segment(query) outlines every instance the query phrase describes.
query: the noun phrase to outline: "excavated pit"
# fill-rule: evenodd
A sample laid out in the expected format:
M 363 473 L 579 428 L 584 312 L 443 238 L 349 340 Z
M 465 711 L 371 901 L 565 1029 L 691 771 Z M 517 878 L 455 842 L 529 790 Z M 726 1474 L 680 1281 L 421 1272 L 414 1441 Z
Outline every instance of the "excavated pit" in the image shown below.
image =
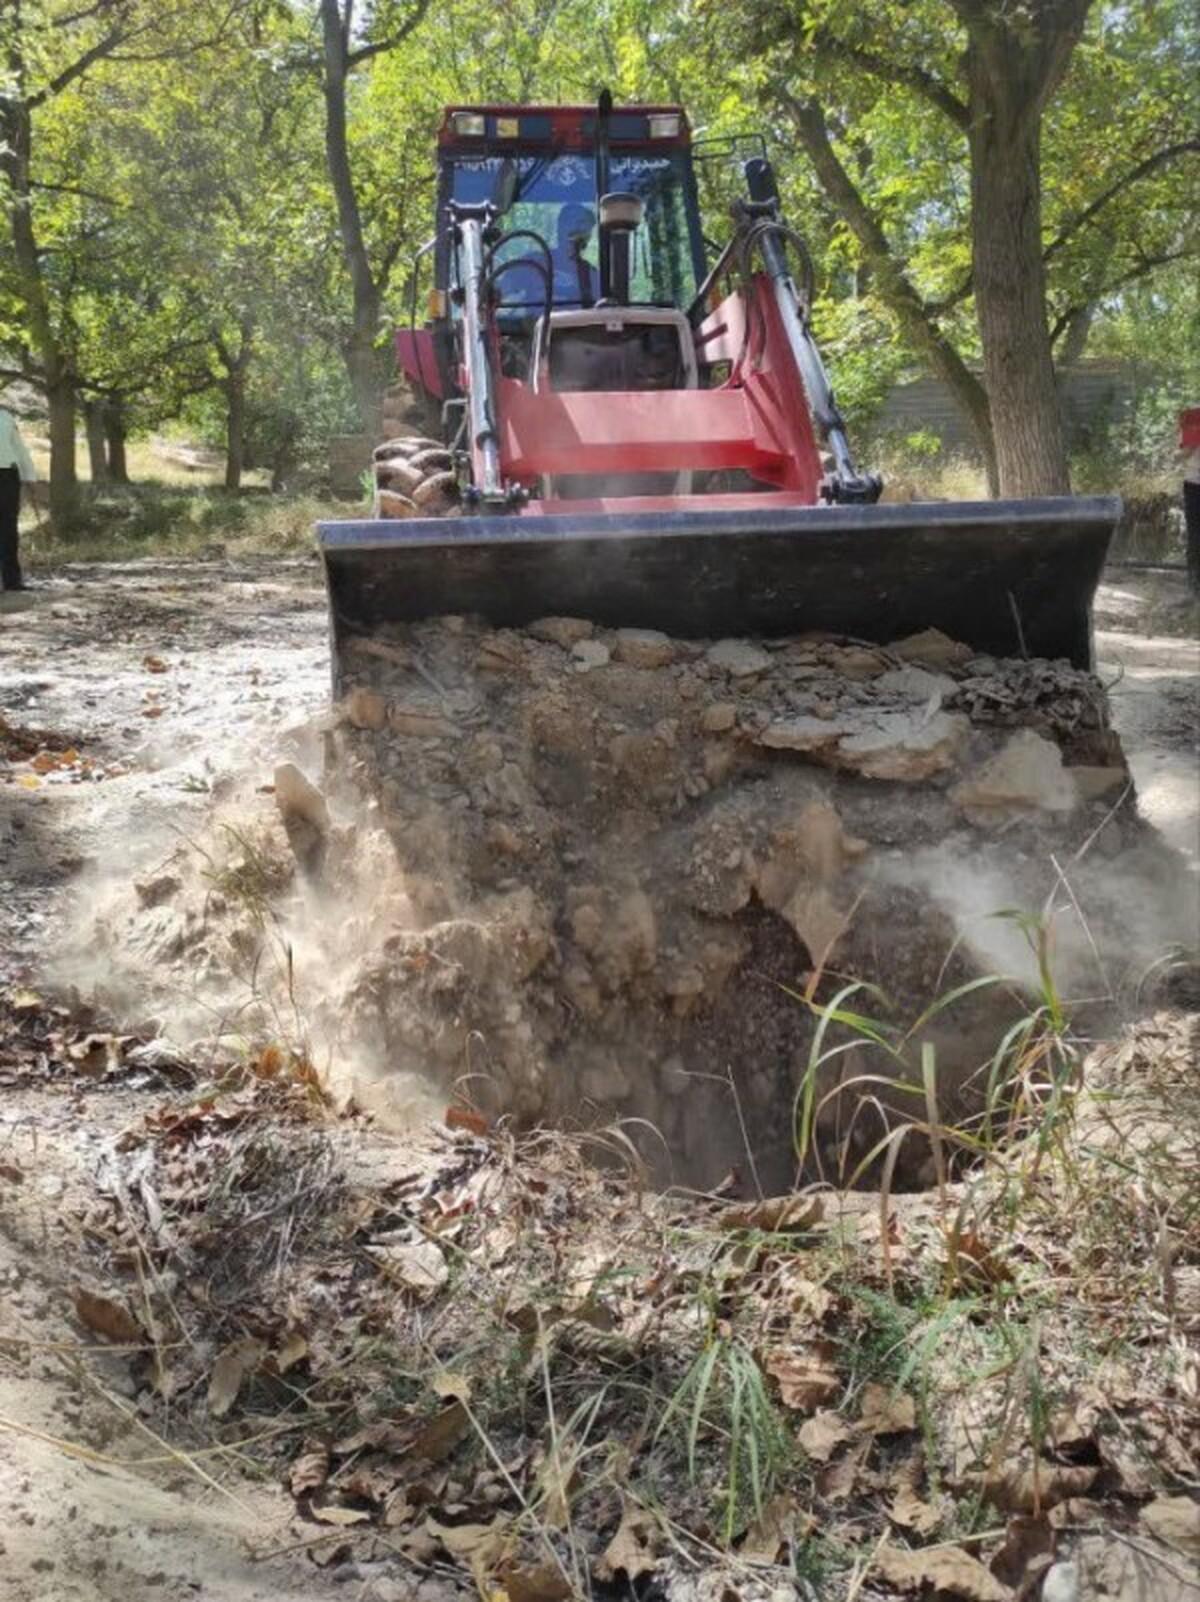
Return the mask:
M 388 937 L 352 992 L 356 1015 L 380 1056 L 463 1087 L 489 1113 L 584 1124 L 624 1119 L 661 1176 L 707 1187 L 733 1166 L 771 1190 L 796 1178 L 793 1108 L 818 1019 L 794 994 L 820 968 L 819 1003 L 857 979 L 876 988 L 851 1003 L 860 1011 L 907 1025 L 938 997 L 996 970 L 1025 983 L 976 989 L 924 1027 L 901 1065 L 835 1031 L 825 1041 L 849 1046 L 821 1069 L 815 1165 L 845 1175 L 876 1145 L 888 1119 L 913 1113 L 921 1041 L 935 1046 L 940 1115 L 956 1124 L 980 1106 L 981 1072 L 1006 1030 L 1028 1009 L 1032 969 L 1016 926 L 987 917 L 1014 906 L 1037 913 L 1063 864 L 1082 912 L 1056 931 L 1061 983 L 1094 996 L 1102 986 L 1096 963 L 1125 970 L 1186 924 L 1186 908 L 1171 909 L 1174 860 L 1142 824 L 1099 682 L 1061 663 L 982 660 L 934 631 L 884 649 L 839 639 L 687 642 L 644 631 L 601 631 L 578 619 L 547 619 L 524 630 L 491 630 L 466 618 L 447 618 L 351 643 L 341 664 L 345 694 L 326 760 L 335 798 L 365 793 L 394 847 L 411 902 L 412 926 Z M 832 1093 L 837 1085 L 882 1072 L 909 1084 Z M 1144 928 L 1128 902 L 1127 885 L 1140 886 Z M 905 1170 L 911 1183 L 924 1177 L 915 1144 Z
M 955 1125 L 978 1111 L 997 1042 L 1036 1001 L 1036 964 L 1008 908 L 1038 914 L 1057 885 L 1052 960 L 1064 995 L 1092 999 L 1079 1017 L 1102 1029 L 1135 975 L 1190 932 L 1192 892 L 1176 858 L 1142 821 L 1100 683 L 1063 663 L 984 659 L 932 630 L 885 648 L 840 639 L 685 641 L 558 618 L 510 631 L 451 616 L 350 643 L 340 664 L 341 700 L 325 721 L 326 779 L 320 790 L 292 763 L 276 767 L 273 799 L 250 794 L 233 827 L 219 812 L 197 861 L 184 856 L 106 907 L 90 940 L 104 960 L 107 984 L 178 1015 L 181 976 L 200 1016 L 234 1032 L 281 1028 L 296 1014 L 323 1067 L 351 1073 L 362 1101 L 465 1098 L 491 1116 L 599 1128 L 619 1122 L 662 1181 L 711 1188 L 732 1168 L 770 1193 L 797 1179 L 794 1108 L 819 1019 L 798 995 L 817 971 L 816 1005 L 861 980 L 852 1008 L 904 1029 L 937 999 L 992 973 L 1011 981 L 969 990 L 920 1029 L 896 1061 L 838 1026 L 826 1030 L 816 1101 L 819 1114 L 803 1177 L 851 1175 L 897 1118 L 924 1115 L 920 1047 L 933 1045 L 939 1117 Z M 898 1179 L 912 1186 L 929 1180 L 928 1153 L 907 1140 Z

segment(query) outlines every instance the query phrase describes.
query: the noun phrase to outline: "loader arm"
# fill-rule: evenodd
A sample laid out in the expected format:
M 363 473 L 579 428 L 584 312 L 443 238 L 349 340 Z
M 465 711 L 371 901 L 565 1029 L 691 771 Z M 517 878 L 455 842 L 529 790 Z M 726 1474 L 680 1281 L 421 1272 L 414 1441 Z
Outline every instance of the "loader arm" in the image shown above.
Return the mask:
M 417 386 L 430 344 L 438 353 L 438 385 L 424 392 L 443 407 L 445 438 L 395 438 L 376 451 L 377 520 L 320 525 L 335 641 L 436 613 L 478 613 L 497 624 L 523 624 L 551 612 L 692 636 L 826 632 L 886 642 L 931 626 L 987 654 L 1062 657 L 1091 666 L 1090 608 L 1120 504 L 1106 498 L 881 505 L 879 477 L 858 468 L 810 322 L 814 273 L 804 242 L 785 224 L 770 163 L 757 154 L 742 165 L 747 194 L 733 207 L 734 236 L 715 268 L 706 272 L 686 117 L 679 108 L 614 108 L 606 96 L 598 108 L 451 108 L 442 131 L 434 320 L 404 343 L 406 371 Z

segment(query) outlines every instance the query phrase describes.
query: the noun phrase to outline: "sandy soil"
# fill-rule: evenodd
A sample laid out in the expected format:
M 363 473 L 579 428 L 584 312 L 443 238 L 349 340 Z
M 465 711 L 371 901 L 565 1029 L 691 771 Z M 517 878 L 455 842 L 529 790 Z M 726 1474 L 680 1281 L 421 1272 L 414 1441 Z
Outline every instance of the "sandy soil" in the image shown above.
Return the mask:
M 142 870 L 199 822 L 236 776 L 258 769 L 265 784 L 281 754 L 313 767 L 316 755 L 308 725 L 329 694 L 324 602 L 316 560 L 99 565 L 64 570 L 29 596 L 0 598 L 0 712 L 14 727 L 44 729 L 66 738 L 81 758 L 30 783 L 0 782 L 0 985 L 38 984 L 92 868 Z M 386 1602 L 392 1582 L 356 1574 L 314 1576 L 295 1552 L 262 1562 L 261 1555 L 296 1543 L 289 1505 L 277 1490 L 242 1484 L 224 1462 L 208 1464 L 219 1491 L 178 1460 L 131 1470 L 128 1460 L 169 1455 L 144 1429 L 123 1390 L 123 1365 L 113 1357 L 103 1386 L 72 1359 L 80 1338 L 61 1269 L 80 1226 L 73 1204 L 103 1151 L 137 1110 L 122 1093 L 87 1099 L 50 1089 L 0 1097 L 0 1162 L 21 1169 L 22 1183 L 0 1177 L 0 1504 L 9 1512 L 0 1529 L 0 1602 L 71 1602 L 75 1597 L 171 1599 L 192 1595 L 235 1602 L 334 1595 Z M 1200 795 L 1196 759 L 1200 649 L 1178 631 L 1186 597 L 1175 577 L 1122 573 L 1102 591 L 1098 613 L 1098 655 L 1145 814 L 1200 871 Z

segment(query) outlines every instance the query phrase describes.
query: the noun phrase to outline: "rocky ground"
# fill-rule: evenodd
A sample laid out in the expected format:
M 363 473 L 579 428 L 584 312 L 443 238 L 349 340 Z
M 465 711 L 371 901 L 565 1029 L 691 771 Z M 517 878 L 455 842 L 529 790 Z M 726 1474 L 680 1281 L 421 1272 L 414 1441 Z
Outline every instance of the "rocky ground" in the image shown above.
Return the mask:
M 1036 998 L 1037 929 L 988 915 L 1059 894 L 1055 966 L 1086 1029 L 1115 1033 L 1149 1004 L 1195 1001 L 1173 951 L 1194 932 L 1197 889 L 1196 651 L 1170 578 L 1123 577 L 1101 593 L 1099 685 L 1059 665 L 987 663 L 931 637 L 874 649 L 852 641 L 684 643 L 555 623 L 514 635 L 449 621 L 407 632 L 350 661 L 352 694 L 329 714 L 323 602 L 312 563 L 211 563 L 69 570 L 1 619 L 0 980 L 18 1000 L 6 1037 L 37 1048 L 9 1055 L 3 1114 L 14 1224 L 4 1236 L 12 1298 L 0 1473 L 22 1507 L 19 1598 L 178 1593 L 182 1572 L 204 1572 L 198 1595 L 256 1597 L 263 1552 L 283 1547 L 269 1594 L 311 1594 L 312 1494 L 293 1529 L 277 1494 L 246 1490 L 238 1430 L 217 1432 L 199 1401 L 222 1339 L 260 1342 L 247 1372 L 276 1372 L 298 1323 L 321 1325 L 311 1300 L 286 1315 L 238 1300 L 216 1321 L 190 1286 L 169 1318 L 171 1252 L 158 1240 L 143 1265 L 154 1281 L 125 1344 L 178 1340 L 194 1354 L 164 1391 L 137 1358 L 96 1382 L 78 1330 L 113 1339 L 66 1298 L 78 1272 L 127 1277 L 131 1242 L 164 1218 L 160 1169 L 114 1219 L 94 1214 L 96 1178 L 113 1151 L 208 1143 L 220 1167 L 224 1099 L 184 1134 L 144 1123 L 146 1103 L 194 1106 L 196 1087 L 171 1082 L 179 1064 L 263 1109 L 264 1081 L 297 1079 L 301 1106 L 368 1107 L 383 1123 L 352 1123 L 336 1162 L 426 1172 L 424 1197 L 458 1195 L 461 1163 L 488 1163 L 489 1120 L 502 1111 L 620 1133 L 663 1177 L 777 1191 L 795 1177 L 790 1118 L 798 1071 L 841 1038 L 846 1049 L 821 1064 L 806 1173 L 852 1171 L 881 1133 L 824 1093 L 874 1061 L 816 1014 L 843 986 L 862 981 L 888 992 L 887 1078 L 936 1065 L 937 1116 L 949 1126 L 979 1110 L 968 1080 L 983 1052 Z M 429 1530 L 398 1568 L 385 1548 L 343 1559 L 364 1598 L 444 1585 L 464 1553 Z M 393 1200 L 376 1176 L 366 1244 L 410 1280 L 433 1214 Z M 1037 1595 L 1007 1580 L 871 1573 L 851 1541 L 829 1570 L 867 1597 L 940 1584 L 947 1595 Z M 480 1151 L 450 1161 L 410 1127 L 450 1101 Z M 1002 971 L 1034 987 L 981 985 L 921 1028 L 933 1059 L 916 1057 L 903 1032 L 939 995 Z M 437 1493 L 434 1523 L 475 1527 L 487 1484 Z M 163 1546 L 108 1532 L 113 1498 L 135 1496 Z M 435 1372 L 458 1350 L 420 1310 L 440 1284 L 406 1292 Z M 334 1474 L 331 1524 L 376 1523 L 379 1502 L 345 1494 L 345 1466 Z M 945 1153 L 916 1138 L 890 1180 L 936 1180 Z M 186 1175 L 170 1174 L 165 1214 L 182 1239 L 190 1227 Z M 108 1014 L 48 1014 L 52 986 L 107 1005 Z M 163 1487 L 125 1481 L 124 1456 L 162 1456 Z M 52 1553 L 41 1511 L 49 1481 L 51 1517 L 90 1533 Z M 301 1370 L 323 1384 L 350 1361 L 340 1349 Z M 863 1376 L 840 1371 L 837 1408 L 858 1407 Z M 859 1304 L 830 1299 L 816 1324 L 841 1329 Z M 608 1505 L 587 1515 L 596 1541 L 624 1527 Z M 860 990 L 853 1005 L 877 1019 L 877 995 Z M 209 1487 L 203 1519 L 184 1484 Z M 328 1419 L 315 1434 L 329 1474 Z M 322 783 L 330 749 L 341 784 Z M 525 1463 L 516 1491 L 540 1481 Z

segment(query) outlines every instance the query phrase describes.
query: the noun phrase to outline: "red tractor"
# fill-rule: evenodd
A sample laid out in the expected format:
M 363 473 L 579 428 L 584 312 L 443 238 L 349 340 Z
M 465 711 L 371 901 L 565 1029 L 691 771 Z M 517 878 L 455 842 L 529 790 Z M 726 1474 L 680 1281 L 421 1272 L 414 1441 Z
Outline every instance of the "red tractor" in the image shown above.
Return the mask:
M 881 480 L 857 466 L 811 327 L 814 270 L 804 242 L 783 219 L 774 172 L 759 138 L 695 143 L 679 106 L 614 107 L 606 92 L 595 107 L 457 107 L 446 110 L 439 133 L 436 231 L 421 256 L 433 258 L 429 321 L 397 335 L 397 352 L 413 402 L 406 430 L 375 450 L 376 519 L 320 526 L 335 638 L 440 613 L 478 613 L 503 626 L 555 613 L 698 636 L 823 630 L 884 641 L 933 625 L 985 652 L 1091 659 L 1090 605 L 1120 504 L 1110 498 L 880 505 Z M 736 164 L 742 181 L 723 246 L 712 245 L 702 225 L 695 170 L 702 159 Z

